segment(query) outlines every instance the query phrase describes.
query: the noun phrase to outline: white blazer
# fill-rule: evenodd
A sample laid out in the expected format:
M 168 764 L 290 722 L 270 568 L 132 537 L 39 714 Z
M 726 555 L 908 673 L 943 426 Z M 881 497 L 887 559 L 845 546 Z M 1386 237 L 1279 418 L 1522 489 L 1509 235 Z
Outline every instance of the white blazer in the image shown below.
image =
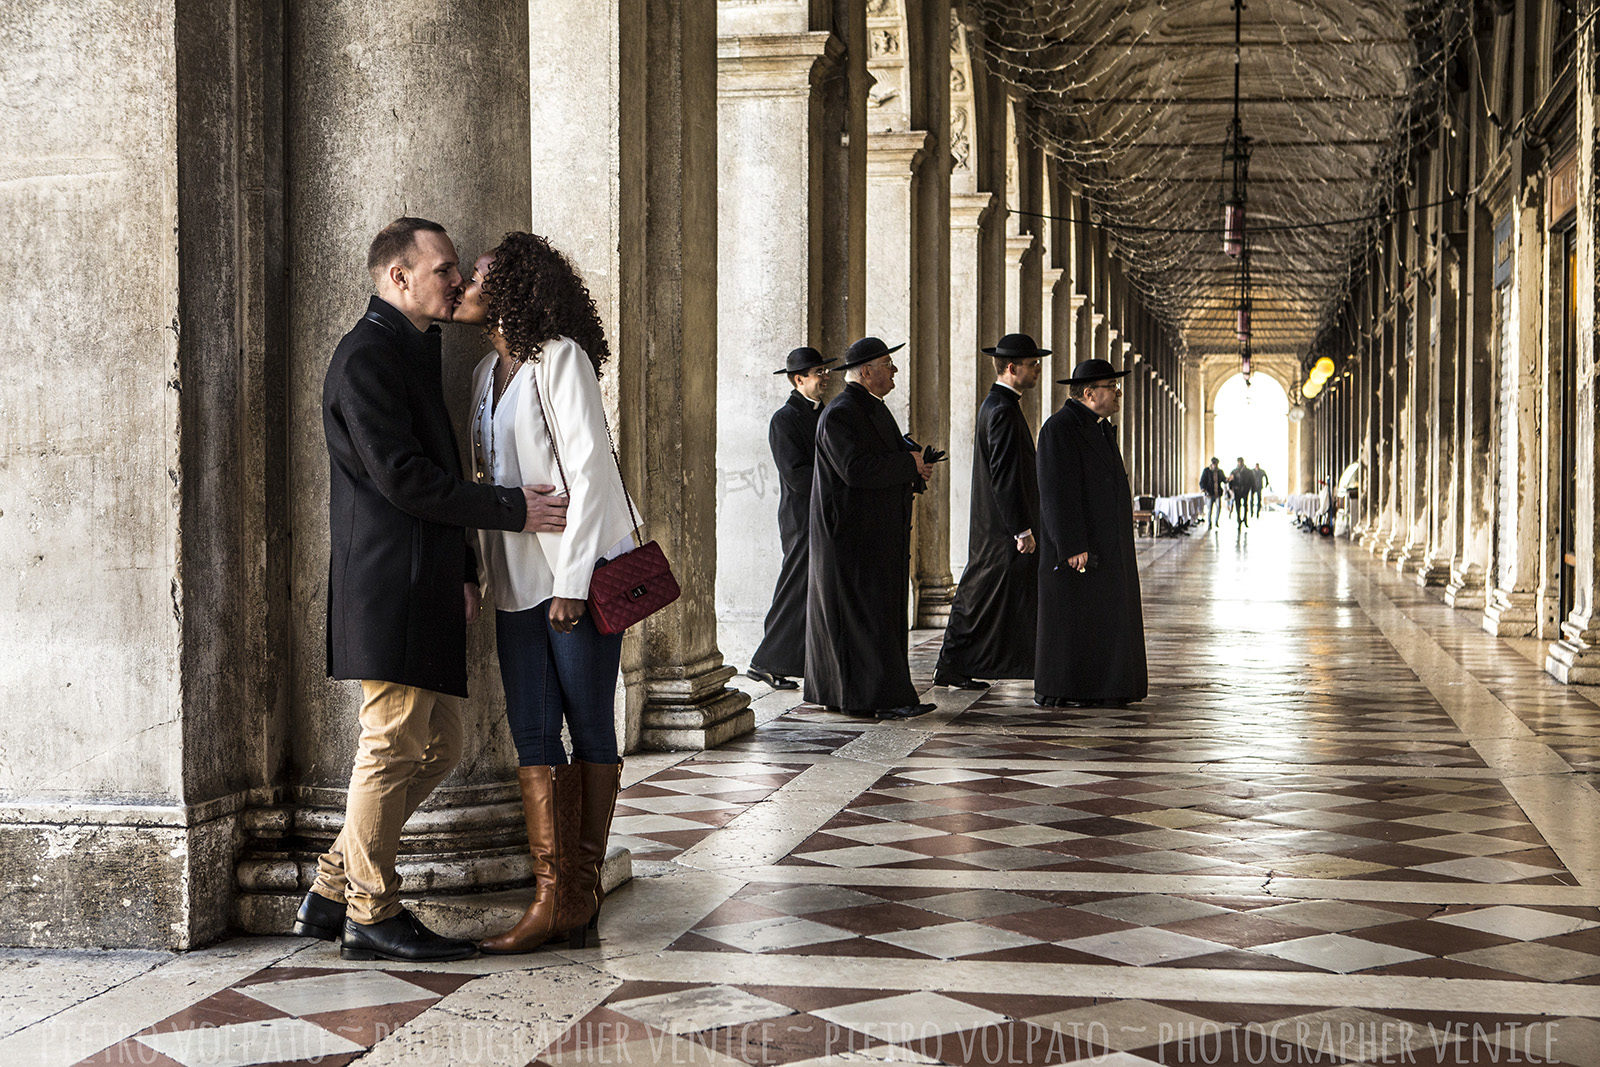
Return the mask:
M 629 501 L 611 451 L 599 383 L 588 356 L 577 342 L 565 336 L 545 343 L 537 357 L 519 368 L 494 412 L 484 400 L 493 386 L 493 368 L 498 357 L 493 351 L 475 368 L 471 417 L 473 478 L 492 462 L 489 479 L 499 486 L 551 484 L 570 495 L 566 528 L 560 534 L 478 530 L 480 583 L 500 610 L 519 611 L 535 607 L 554 596 L 586 600 L 596 561 L 616 556 L 634 547 Z M 546 426 L 546 417 L 566 475 L 564 483 Z

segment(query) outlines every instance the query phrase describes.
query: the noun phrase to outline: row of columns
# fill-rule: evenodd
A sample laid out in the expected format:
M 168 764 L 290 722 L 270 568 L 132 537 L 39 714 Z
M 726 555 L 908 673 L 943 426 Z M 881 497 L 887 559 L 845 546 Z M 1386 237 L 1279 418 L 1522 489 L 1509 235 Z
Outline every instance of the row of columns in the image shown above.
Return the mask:
M 1323 343 L 1340 368 L 1312 410 L 1319 476 L 1334 479 L 1351 461 L 1361 464 L 1360 493 L 1351 501 L 1352 537 L 1458 609 L 1475 612 L 1490 633 L 1549 640 L 1545 668 L 1564 682 L 1600 681 L 1600 634 L 1596 628 L 1597 585 L 1596 398 L 1596 40 L 1591 23 L 1578 33 L 1575 77 L 1559 77 L 1544 52 L 1553 46 L 1537 29 L 1541 5 L 1521 3 L 1479 27 L 1475 45 L 1496 58 L 1492 67 L 1473 65 L 1470 83 L 1446 94 L 1355 284 L 1347 295 L 1341 325 Z M 1483 100 L 1504 101 L 1506 110 L 1494 116 L 1480 106 Z

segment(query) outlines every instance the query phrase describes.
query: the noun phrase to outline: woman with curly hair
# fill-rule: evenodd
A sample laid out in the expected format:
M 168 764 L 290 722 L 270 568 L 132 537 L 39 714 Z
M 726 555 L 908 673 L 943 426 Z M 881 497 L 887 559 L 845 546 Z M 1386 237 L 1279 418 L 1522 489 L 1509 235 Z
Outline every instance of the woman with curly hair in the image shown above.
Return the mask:
M 453 321 L 483 325 L 494 349 L 476 368 L 471 415 L 474 477 L 497 485 L 550 484 L 569 494 L 566 530 L 558 533 L 480 533 L 479 584 L 495 601 L 497 646 L 534 873 L 534 899 L 514 928 L 480 943 L 485 953 L 527 953 L 562 935 L 581 948 L 596 923 L 602 895 L 600 874 L 621 774 L 613 708 L 622 636 L 600 634 L 586 608 L 594 569 L 634 546 L 634 513 L 622 483 L 604 414 L 598 376 L 610 352 L 593 300 L 571 263 L 542 236 L 510 232 L 494 250 L 478 259 Z M 560 737 L 564 720 L 570 733 L 574 758 L 570 765 Z

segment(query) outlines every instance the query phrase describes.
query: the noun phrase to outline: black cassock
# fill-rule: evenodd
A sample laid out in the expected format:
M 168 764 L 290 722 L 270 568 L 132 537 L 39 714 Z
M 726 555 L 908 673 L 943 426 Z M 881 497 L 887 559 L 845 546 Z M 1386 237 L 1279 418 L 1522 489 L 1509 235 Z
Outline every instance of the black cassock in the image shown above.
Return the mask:
M 1071 399 L 1041 427 L 1038 446 L 1038 479 L 1040 492 L 1039 583 L 1036 695 L 1073 700 L 1138 700 L 1148 695 L 1148 680 L 1129 481 L 1109 426 L 1080 402 Z M 1092 555 L 1085 574 L 1066 566 L 1066 559 L 1086 551 Z
M 809 511 L 815 459 L 815 440 L 820 408 L 794 390 L 785 404 L 772 417 L 769 428 L 769 443 L 780 480 L 780 494 L 778 510 L 782 563 L 771 606 L 766 617 L 763 641 L 752 657 L 751 664 L 761 670 L 780 675 L 797 676 L 805 675 L 805 643 L 809 554 Z
M 817 428 L 817 447 L 810 508 L 810 559 L 804 696 L 808 702 L 857 711 L 903 707 L 919 703 L 907 660 L 910 524 L 916 464 L 888 407 L 858 383 L 851 383 L 822 411 Z
M 955 597 L 940 656 L 940 671 L 974 677 L 1033 678 L 1038 586 L 1038 555 L 1019 553 L 1015 536 L 1025 531 L 1037 531 L 1039 503 L 1034 442 L 1015 391 L 996 383 L 979 408 L 974 450 L 968 562 Z

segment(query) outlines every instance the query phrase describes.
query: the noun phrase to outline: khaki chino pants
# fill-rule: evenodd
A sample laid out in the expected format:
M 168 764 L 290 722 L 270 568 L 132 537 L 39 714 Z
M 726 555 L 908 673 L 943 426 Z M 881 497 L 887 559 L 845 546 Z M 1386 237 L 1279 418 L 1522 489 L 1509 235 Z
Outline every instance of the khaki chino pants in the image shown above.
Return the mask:
M 368 925 L 390 918 L 401 910 L 396 860 L 402 825 L 455 765 L 461 756 L 462 722 L 460 698 L 423 689 L 381 681 L 362 681 L 363 701 L 359 715 L 361 731 L 349 788 L 346 821 L 331 850 L 320 857 L 314 891 L 332 900 L 347 903 L 347 918 Z

